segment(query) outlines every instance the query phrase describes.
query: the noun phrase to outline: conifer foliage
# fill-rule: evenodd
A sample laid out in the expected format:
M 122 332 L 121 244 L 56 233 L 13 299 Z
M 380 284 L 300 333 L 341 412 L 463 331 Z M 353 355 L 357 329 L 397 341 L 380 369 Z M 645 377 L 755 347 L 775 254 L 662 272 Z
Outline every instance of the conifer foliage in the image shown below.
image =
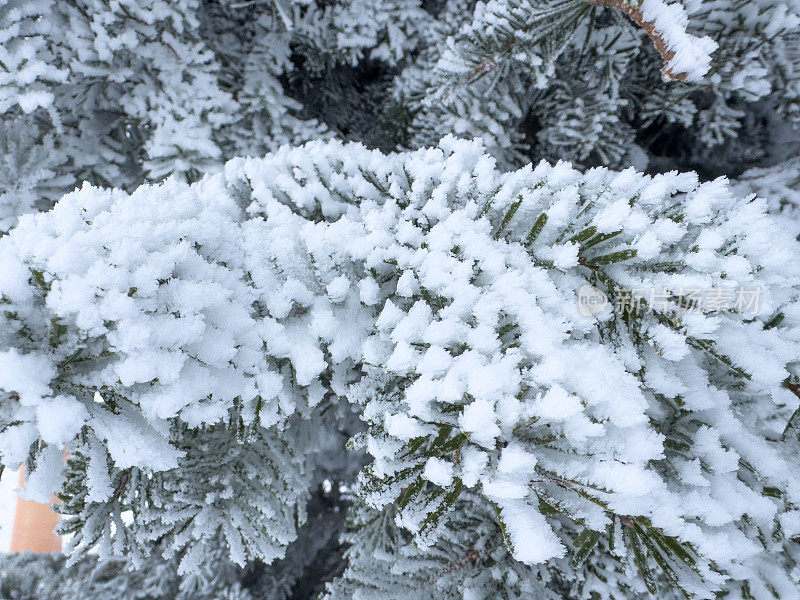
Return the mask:
M 46 503 L 56 493 L 69 557 L 1 557 L 0 599 L 132 598 L 388 600 L 407 599 L 666 599 L 800 600 L 800 132 L 800 5 L 794 0 L 178 0 L 5 0 L 0 12 L 0 469 L 26 467 L 25 497 Z
M 446 137 L 437 148 L 391 155 L 337 142 L 316 142 L 256 159 L 230 161 L 222 172 L 190 185 L 173 180 L 129 193 L 85 187 L 68 195 L 49 212 L 25 217 L 0 243 L 2 249 L 4 460 L 33 466 L 26 493 L 45 498 L 60 487 L 78 547 L 99 544 L 104 552 L 125 553 L 143 540 L 161 541 L 189 572 L 205 561 L 205 539 L 223 535 L 235 561 L 275 559 L 295 536 L 294 523 L 301 520 L 315 424 L 344 402 L 358 412 L 368 428 L 350 441 L 370 456 L 355 493 L 424 550 L 449 541 L 464 503 L 498 533 L 480 541 L 521 569 L 578 569 L 580 576 L 565 579 L 620 595 L 632 584 L 615 573 L 636 571 L 642 593 L 670 585 L 692 597 L 709 598 L 721 590 L 792 589 L 800 482 L 794 420 L 799 322 L 797 244 L 766 212 L 766 202 L 735 197 L 724 180 L 702 183 L 692 174 L 644 175 L 598 168 L 582 174 L 564 163 L 501 173 L 480 144 Z M 577 301 L 588 285 L 610 301 L 602 310 L 586 315 Z M 718 301 L 757 289 L 760 302 L 743 307 Z M 695 287 L 719 299 L 690 307 Z M 60 457 L 65 446 L 73 456 L 63 477 Z M 525 586 L 547 581 L 526 571 Z M 133 527 L 124 524 L 124 511 L 133 512 Z

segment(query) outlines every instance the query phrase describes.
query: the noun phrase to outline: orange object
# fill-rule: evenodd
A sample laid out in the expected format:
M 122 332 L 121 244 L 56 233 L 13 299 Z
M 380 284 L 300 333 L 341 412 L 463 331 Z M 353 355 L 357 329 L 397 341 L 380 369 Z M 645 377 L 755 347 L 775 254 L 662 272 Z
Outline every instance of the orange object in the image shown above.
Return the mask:
M 10 552 L 32 551 L 40 553 L 61 551 L 62 546 L 61 537 L 53 533 L 55 527 L 59 521 L 59 515 L 52 511 L 49 504 L 43 504 L 17 498 L 10 548 Z M 21 468 L 19 478 L 19 486 L 24 488 L 24 472 Z

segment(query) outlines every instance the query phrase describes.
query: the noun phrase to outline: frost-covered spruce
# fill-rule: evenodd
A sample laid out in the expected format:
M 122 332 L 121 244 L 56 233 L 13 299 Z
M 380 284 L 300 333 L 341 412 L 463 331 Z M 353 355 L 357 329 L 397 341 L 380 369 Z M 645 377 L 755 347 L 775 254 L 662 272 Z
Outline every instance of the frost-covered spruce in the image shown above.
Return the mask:
M 133 569 L 130 559 L 116 558 L 103 561 L 93 554 L 83 554 L 72 564 L 61 554 L 36 554 L 29 552 L 3 555 L 0 561 L 0 598 L 19 600 L 71 600 L 78 597 L 87 600 L 240 600 L 252 600 L 252 596 L 240 586 L 242 571 L 228 560 L 226 549 L 220 543 L 208 560 L 195 573 L 183 578 L 179 577 L 177 561 L 161 558 L 158 546 L 154 546 L 146 562 L 138 569 Z
M 231 95 L 217 83 L 221 66 L 199 36 L 199 2 L 192 0 L 169 3 L 160 0 L 109 2 L 90 0 L 36 0 L 32 2 L 12 0 L 0 7 L 3 47 L 0 52 L 5 69 L 0 80 L 0 109 L 7 120 L 23 115 L 35 115 L 40 119 L 39 128 L 55 132 L 58 149 L 66 153 L 70 163 L 65 169 L 79 181 L 87 179 L 102 184 L 125 186 L 140 184 L 142 171 L 152 178 L 163 177 L 165 171 L 186 174 L 194 168 L 204 172 L 220 159 L 221 151 L 211 131 L 231 122 Z
M 747 171 L 736 179 L 736 192 L 742 195 L 754 194 L 768 200 L 769 212 L 781 220 L 787 229 L 800 239 L 800 156 L 767 168 L 755 168 Z
M 179 557 L 178 572 L 189 576 L 200 571 L 222 544 L 230 558 L 240 565 L 258 558 L 268 563 L 283 556 L 286 546 L 296 538 L 298 524 L 304 520 L 306 499 L 311 483 L 315 446 L 310 434 L 311 423 L 298 423 L 287 432 L 242 423 L 233 410 L 231 417 L 223 423 L 203 428 L 176 427 L 169 438 L 182 454 L 174 468 L 161 471 L 109 461 L 104 444 L 91 432 L 83 432 L 68 463 L 59 497 L 64 502 L 55 508 L 66 517 L 59 525 L 60 533 L 73 534 L 67 545 L 74 558 L 82 556 L 93 546 L 98 545 L 102 555 L 125 555 L 133 566 L 144 568 L 156 544 L 160 554 L 167 558 Z M 123 515 L 129 510 L 137 517 L 131 522 L 125 522 Z M 321 430 L 324 424 L 315 419 L 312 426 Z
M 293 68 L 290 58 L 291 31 L 302 2 L 282 13 L 285 3 L 262 3 L 248 8 L 247 3 L 149 0 L 7 0 L 0 5 L 0 110 L 4 130 L 25 130 L 5 160 L 23 164 L 34 156 L 42 171 L 57 167 L 45 182 L 29 175 L 0 172 L 0 220 L 52 202 L 51 188 L 57 188 L 59 196 L 83 181 L 131 190 L 146 180 L 158 180 L 171 175 L 192 180 L 220 166 L 231 156 L 260 155 L 285 143 L 297 144 L 326 135 L 324 125 L 298 117 L 299 104 L 287 96 L 278 78 Z M 14 193 L 22 185 L 24 194 Z
M 693 174 L 644 175 L 595 169 L 582 174 L 566 164 L 529 166 L 503 175 L 479 143 L 446 138 L 436 148 L 390 155 L 332 141 L 282 149 L 264 159 L 233 159 L 222 172 L 190 185 L 173 180 L 127 193 L 86 187 L 64 197 L 51 212 L 26 217 L 0 242 L 2 462 L 13 467 L 29 459 L 28 493 L 41 498 L 60 487 L 79 528 L 86 499 L 112 507 L 93 512 L 92 530 L 111 551 L 124 551 L 143 537 L 166 535 L 173 550 L 195 565 L 203 538 L 221 530 L 235 559 L 273 558 L 294 535 L 292 513 L 269 510 L 273 495 L 302 514 L 304 458 L 316 451 L 306 432 L 343 411 L 340 398 L 360 411 L 367 428 L 351 445 L 365 447 L 372 460 L 360 477 L 358 494 L 376 510 L 389 511 L 423 551 L 448 538 L 465 497 L 485 503 L 513 561 L 565 571 L 564 560 L 594 571 L 593 589 L 617 593 L 603 572 L 619 569 L 646 591 L 663 582 L 702 599 L 721 589 L 765 599 L 772 588 L 792 598 L 800 523 L 797 436 L 797 365 L 800 330 L 798 244 L 767 214 L 765 201 L 733 196 L 724 179 L 701 184 Z M 171 488 L 164 480 L 214 472 L 201 444 L 222 445 L 219 473 Z M 276 467 L 256 483 L 234 463 L 238 454 L 247 465 L 262 455 Z M 88 459 L 71 465 L 62 484 L 62 450 Z M 224 510 L 202 505 L 203 491 L 230 504 Z M 133 510 L 134 526 L 124 527 L 119 511 Z M 587 296 L 608 304 L 580 305 Z M 266 547 L 250 528 L 270 538 Z M 260 445 L 259 436 L 283 441 Z
M 61 172 L 65 156 L 54 147 L 53 135 L 47 135 L 39 139 L 34 119 L 24 118 L 0 124 L 0 151 L 2 158 L 0 165 L 0 224 L 0 235 L 4 233 L 13 226 L 20 215 L 51 206 L 53 202 L 61 196 L 65 187 L 73 181 L 71 177 Z
M 298 144 L 335 133 L 386 149 L 413 149 L 436 142 L 445 134 L 482 137 L 503 169 L 543 157 L 586 165 L 645 167 L 649 156 L 655 171 L 686 165 L 712 173 L 739 172 L 768 156 L 776 143 L 759 137 L 767 127 L 758 124 L 755 137 L 746 124 L 760 111 L 786 130 L 800 116 L 800 8 L 795 0 L 678 1 L 652 0 L 447 0 L 318 0 L 174 0 L 8 0 L 0 6 L 0 131 L 15 131 L 13 144 L 3 150 L 11 170 L 0 169 L 0 234 L 22 213 L 43 208 L 82 181 L 131 190 L 142 183 L 174 175 L 192 181 L 236 156 L 261 156 L 285 143 Z
M 495 0 L 480 2 L 450 0 L 427 34 L 427 46 L 394 81 L 393 92 L 412 114 L 409 132 L 412 146 L 433 143 L 445 132 L 485 137 L 490 152 L 504 164 L 519 165 L 531 156 L 568 160 L 585 165 L 625 166 L 646 163 L 638 144 L 644 144 L 651 154 L 659 155 L 658 146 L 672 145 L 672 152 L 685 152 L 684 163 L 702 166 L 711 148 L 722 164 L 739 161 L 747 165 L 764 154 L 766 146 L 749 139 L 738 154 L 720 146 L 742 135 L 745 118 L 756 102 L 768 102 L 774 115 L 796 124 L 800 97 L 800 5 L 782 0 L 672 0 Z M 688 148 L 678 150 L 669 135 L 682 135 Z
M 261 155 L 286 143 L 297 144 L 328 135 L 327 127 L 301 113 L 302 105 L 291 97 L 286 79 L 300 63 L 306 76 L 317 75 L 339 64 L 355 65 L 366 59 L 394 64 L 416 51 L 431 18 L 415 0 L 343 0 L 318 6 L 309 0 L 240 2 L 184 0 L 6 0 L 0 7 L 0 111 L 4 128 L 25 129 L 24 135 L 6 153 L 18 163 L 43 154 L 41 171 L 55 163 L 57 176 L 45 182 L 0 171 L 0 220 L 53 203 L 47 186 L 57 188 L 59 196 L 83 181 L 131 190 L 141 183 L 173 175 L 193 181 L 235 156 Z M 23 183 L 25 195 L 11 193 Z
M 555 573 L 544 564 L 527 565 L 513 559 L 505 543 L 492 506 L 479 496 L 466 492 L 455 505 L 451 522 L 446 533 L 430 548 L 420 548 L 403 536 L 393 519 L 394 510 L 378 511 L 357 503 L 350 511 L 348 529 L 342 540 L 349 546 L 346 553 L 347 567 L 343 574 L 327 586 L 326 600 L 341 600 L 355 598 L 378 600 L 405 598 L 412 600 L 452 600 L 494 598 L 557 600 L 562 597 L 557 591 L 567 591 L 555 578 Z

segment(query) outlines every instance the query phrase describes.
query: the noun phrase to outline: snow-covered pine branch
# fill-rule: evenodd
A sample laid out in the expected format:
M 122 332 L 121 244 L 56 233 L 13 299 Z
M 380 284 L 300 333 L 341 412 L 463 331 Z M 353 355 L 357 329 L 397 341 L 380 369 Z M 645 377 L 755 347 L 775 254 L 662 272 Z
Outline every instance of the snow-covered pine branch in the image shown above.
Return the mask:
M 146 598 L 150 600 L 256 600 L 240 585 L 241 570 L 229 561 L 224 547 L 220 546 L 196 572 L 186 577 L 179 577 L 177 560 L 165 560 L 156 550 L 138 570 L 133 568 L 130 560 L 123 558 L 100 559 L 94 554 L 83 554 L 71 566 L 63 554 L 36 554 L 29 552 L 4 555 L 0 567 L 0 592 L 4 598 L 31 600 L 67 600 L 78 598 L 85 600 L 108 600 L 112 598 Z
M 750 169 L 738 177 L 735 183 L 736 192 L 741 195 L 754 194 L 767 200 L 769 204 L 769 212 L 782 220 L 786 227 L 795 237 L 800 238 L 800 157 L 796 157 L 771 167 Z
M 710 174 L 741 172 L 767 156 L 774 146 L 763 142 L 760 112 L 782 125 L 800 119 L 800 13 L 796 3 L 782 0 L 706 0 L 689 2 L 618 0 L 449 0 L 445 1 L 391 0 L 282 1 L 165 0 L 6 0 L 0 8 L 0 141 L 11 136 L 16 144 L 4 147 L 5 162 L 16 167 L 0 170 L 0 233 L 4 233 L 19 214 L 52 205 L 53 200 L 82 182 L 131 190 L 142 183 L 175 175 L 192 181 L 235 156 L 260 156 L 284 143 L 297 144 L 335 134 L 386 150 L 431 145 L 448 133 L 483 138 L 502 168 L 517 167 L 533 159 L 567 160 L 583 166 L 644 166 L 650 155 L 659 170 L 707 168 Z M 687 75 L 704 70 L 711 38 L 719 45 L 701 82 Z M 665 57 L 676 75 L 687 74 L 686 81 L 661 79 Z M 623 15 L 624 10 L 640 21 L 641 27 Z
M 717 43 L 708 36 L 697 37 L 687 31 L 688 19 L 685 8 L 678 2 L 669 3 L 664 0 L 588 0 L 591 4 L 619 9 L 635 22 L 650 38 L 664 62 L 662 73 L 665 79 L 698 82 L 707 74 L 711 63 L 711 54 L 717 49 Z
M 161 539 L 190 566 L 202 560 L 204 539 L 224 534 L 234 559 L 273 559 L 292 539 L 305 494 L 308 455 L 314 453 L 314 421 L 342 413 L 345 400 L 359 411 L 368 429 L 350 444 L 365 447 L 372 460 L 361 475 L 358 494 L 377 511 L 389 510 L 422 549 L 449 538 L 451 511 L 466 493 L 486 504 L 512 559 L 522 565 L 553 565 L 577 552 L 576 569 L 588 558 L 598 587 L 606 567 L 638 570 L 642 590 L 665 582 L 701 599 L 737 586 L 786 589 L 796 565 L 799 491 L 795 432 L 783 433 L 794 410 L 800 325 L 798 244 L 765 213 L 766 202 L 734 197 L 724 179 L 700 184 L 694 174 L 645 175 L 596 169 L 581 173 L 561 162 L 502 174 L 480 144 L 447 137 L 436 148 L 386 155 L 355 144 L 315 142 L 255 159 L 237 159 L 192 185 L 173 180 L 127 192 L 86 187 L 65 196 L 50 212 L 26 216 L 0 243 L 0 391 L 0 455 L 5 466 L 30 466 L 27 494 L 41 499 L 59 488 L 81 544 L 99 543 L 113 553 L 132 549 L 143 540 Z M 580 311 L 577 297 L 588 285 L 611 302 L 599 311 Z M 758 290 L 758 301 L 743 312 L 719 300 L 741 291 Z M 712 292 L 717 303 L 687 311 L 692 289 Z M 264 455 L 274 464 L 269 469 L 249 470 Z M 611 543 L 620 568 L 603 560 Z M 62 451 L 75 457 L 63 471 Z
M 249 10 L 234 2 L 139 0 L 104 1 L 100 0 L 6 0 L 0 7 L 0 111 L 3 131 L 25 127 L 25 135 L 14 149 L 20 163 L 29 155 L 46 153 L 46 167 L 57 166 L 58 177 L 46 182 L 59 190 L 59 196 L 83 181 L 127 189 L 172 175 L 192 180 L 220 166 L 231 156 L 262 154 L 284 143 L 300 143 L 325 136 L 325 128 L 314 120 L 298 118 L 299 104 L 287 95 L 278 78 L 293 68 L 290 59 L 291 28 L 301 9 L 293 6 L 288 14 L 279 14 L 284 2 L 260 3 Z M 0 197 L 4 212 L 19 214 L 50 199 L 47 186 L 27 186 L 29 178 L 0 173 L 0 189 L 26 186 L 25 193 Z
M 663 171 L 676 166 L 672 161 L 662 166 L 658 155 L 663 144 L 679 144 L 689 159 L 685 164 L 715 173 L 747 169 L 772 146 L 756 142 L 746 126 L 750 115 L 762 103 L 769 104 L 768 116 L 789 130 L 788 120 L 797 123 L 799 91 L 800 37 L 798 6 L 778 0 L 704 0 L 700 2 L 592 2 L 585 0 L 496 0 L 474 3 L 463 0 L 449 0 L 427 34 L 427 47 L 394 79 L 394 97 L 411 113 L 410 147 L 435 143 L 446 132 L 483 138 L 502 167 L 519 166 L 533 156 L 569 160 L 576 164 L 613 166 L 646 165 L 649 153 Z M 691 77 L 663 80 L 665 60 L 672 61 L 672 74 L 707 71 L 701 80 Z M 649 31 L 625 16 L 618 5 L 633 14 Z M 642 9 L 661 24 L 645 20 Z M 742 167 L 731 170 L 730 165 L 742 161 Z
M 662 0 L 491 0 L 478 3 L 472 20 L 459 31 L 457 36 L 451 39 L 437 66 L 440 71 L 458 74 L 456 85 L 467 85 L 483 77 L 490 77 L 508 61 L 527 60 L 529 68 L 538 73 L 539 80 L 552 74 L 553 63 L 579 28 L 582 21 L 590 15 L 593 5 L 621 11 L 649 36 L 664 63 L 662 72 L 665 79 L 698 82 L 707 74 L 717 44 L 707 36 L 699 37 L 687 32 L 688 18 L 682 3 L 668 3 Z

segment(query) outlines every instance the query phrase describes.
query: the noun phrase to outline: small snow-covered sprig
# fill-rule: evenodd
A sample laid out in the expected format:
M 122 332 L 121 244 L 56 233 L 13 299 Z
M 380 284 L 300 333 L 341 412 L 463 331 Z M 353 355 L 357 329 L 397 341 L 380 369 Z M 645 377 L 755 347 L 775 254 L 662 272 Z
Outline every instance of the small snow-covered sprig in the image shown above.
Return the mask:
M 586 0 L 592 4 L 618 9 L 628 16 L 649 36 L 665 63 L 661 73 L 666 80 L 674 80 L 695 82 L 700 81 L 708 73 L 711 63 L 711 54 L 717 49 L 717 43 L 708 36 L 699 37 L 687 32 L 688 17 L 685 8 L 678 2 L 668 3 L 663 0 Z

